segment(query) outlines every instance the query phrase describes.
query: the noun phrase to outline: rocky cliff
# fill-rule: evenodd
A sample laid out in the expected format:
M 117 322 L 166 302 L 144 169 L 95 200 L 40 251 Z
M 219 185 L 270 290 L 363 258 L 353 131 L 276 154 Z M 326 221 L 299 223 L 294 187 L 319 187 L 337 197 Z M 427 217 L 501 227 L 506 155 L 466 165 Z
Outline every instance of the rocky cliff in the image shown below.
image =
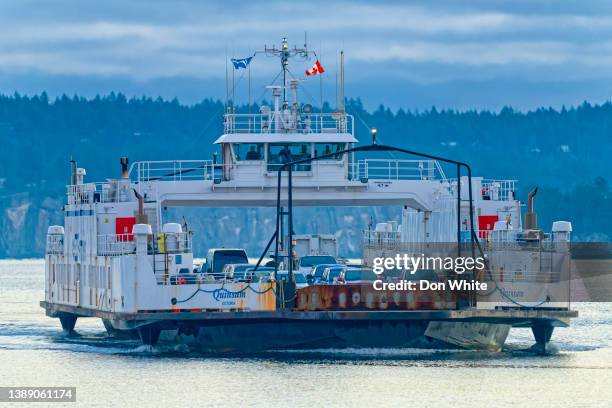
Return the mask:
M 0 258 L 12 257 L 16 258 L 33 257 L 40 257 L 44 255 L 47 226 L 54 224 L 63 224 L 62 209 L 63 203 L 61 197 L 33 197 L 28 193 L 20 193 L 12 195 L 0 197 L 0 210 L 2 215 L 0 219 Z

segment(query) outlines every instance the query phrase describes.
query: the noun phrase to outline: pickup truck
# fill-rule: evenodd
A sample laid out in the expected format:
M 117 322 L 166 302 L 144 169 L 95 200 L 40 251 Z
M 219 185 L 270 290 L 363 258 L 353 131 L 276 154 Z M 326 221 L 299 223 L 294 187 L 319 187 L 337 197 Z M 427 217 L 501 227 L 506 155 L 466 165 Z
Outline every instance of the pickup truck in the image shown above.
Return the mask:
M 249 263 L 247 255 L 245 250 L 240 248 L 212 248 L 207 251 L 206 261 L 202 268 L 205 273 L 210 274 L 216 277 L 217 276 L 222 277 L 225 265 L 230 264 L 247 264 Z

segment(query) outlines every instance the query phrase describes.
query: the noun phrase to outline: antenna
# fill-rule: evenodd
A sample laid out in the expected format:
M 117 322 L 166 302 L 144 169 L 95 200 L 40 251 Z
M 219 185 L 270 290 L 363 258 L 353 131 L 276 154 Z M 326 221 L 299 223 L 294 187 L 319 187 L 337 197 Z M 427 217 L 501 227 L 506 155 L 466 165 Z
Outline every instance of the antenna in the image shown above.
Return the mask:
M 335 63 L 335 100 L 336 98 L 335 110 L 338 111 L 338 58 L 336 54 Z
M 227 47 L 226 45 L 225 66 L 225 83 L 226 91 L 225 110 L 225 114 L 229 113 L 228 112 L 229 97 L 228 80 L 228 62 Z
M 289 48 L 288 42 L 286 37 L 282 37 L 282 44 L 279 50 L 274 44 L 272 48 L 264 47 L 264 51 L 256 52 L 256 53 L 264 53 L 269 56 L 275 56 L 280 57 L 283 77 L 283 110 L 287 105 L 287 95 L 286 91 L 287 85 L 287 76 L 289 59 L 298 56 L 306 58 L 311 55 L 316 54 L 312 51 L 309 51 L 307 47 L 307 36 L 305 32 L 305 43 L 303 48 Z
M 340 57 L 340 112 L 344 113 L 344 52 L 345 51 L 341 50 Z
M 76 183 L 76 175 L 77 163 L 71 154 L 70 159 L 70 173 L 71 171 L 70 178 L 70 183 L 71 185 L 75 185 Z
M 248 72 L 248 113 L 251 114 L 251 64 L 248 64 L 248 68 L 247 66 Z M 250 55 L 250 51 L 249 49 L 249 53 Z
M 320 94 L 320 109 L 322 115 L 323 113 L 323 75 L 317 75 L 319 76 Z M 319 56 L 320 59 L 322 59 L 322 41 L 320 41 Z

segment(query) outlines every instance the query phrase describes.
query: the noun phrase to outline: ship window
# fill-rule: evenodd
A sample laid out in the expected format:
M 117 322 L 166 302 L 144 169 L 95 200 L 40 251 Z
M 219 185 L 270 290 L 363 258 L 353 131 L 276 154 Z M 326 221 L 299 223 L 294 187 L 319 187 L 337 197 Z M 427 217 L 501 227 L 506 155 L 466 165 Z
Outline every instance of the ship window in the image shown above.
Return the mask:
M 346 149 L 345 143 L 316 143 L 314 153 L 315 157 L 319 156 L 333 153 L 341 151 Z M 339 154 L 332 156 L 334 157 L 327 160 L 342 160 L 344 154 Z
M 234 154 L 237 161 L 250 160 L 262 160 L 264 148 L 262 143 L 247 143 L 243 144 L 233 144 Z
M 268 145 L 268 171 L 277 171 L 282 164 L 311 157 L 311 143 L 273 143 Z M 311 171 L 311 163 L 305 163 L 296 166 L 293 170 L 296 171 Z

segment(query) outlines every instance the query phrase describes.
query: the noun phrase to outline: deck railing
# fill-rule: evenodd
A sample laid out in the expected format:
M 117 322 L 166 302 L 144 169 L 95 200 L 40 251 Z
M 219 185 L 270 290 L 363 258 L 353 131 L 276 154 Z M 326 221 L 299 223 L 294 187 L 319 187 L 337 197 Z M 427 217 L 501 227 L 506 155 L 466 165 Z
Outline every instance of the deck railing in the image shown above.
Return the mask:
M 200 180 L 213 180 L 216 175 L 220 177 L 223 170 L 223 165 L 219 164 L 215 164 L 210 160 L 170 160 L 168 161 L 142 161 L 133 163 L 129 174 L 138 182 L 142 182 L 158 180 L 171 181 Z
M 518 270 L 514 271 L 494 270 L 483 274 L 483 280 L 488 281 L 494 281 L 499 283 L 506 282 L 513 282 L 558 283 L 567 278 L 566 274 L 565 274 L 560 271 L 528 271 Z
M 167 181 L 212 180 L 223 180 L 233 169 L 242 164 L 215 164 L 210 160 L 174 160 L 172 161 L 143 161 L 133 163 L 129 173 L 131 179 L 137 182 L 143 182 L 160 180 Z M 365 159 L 356 161 L 350 166 L 349 179 L 354 180 L 368 179 L 388 181 L 397 180 L 446 180 L 446 176 L 438 161 L 432 160 L 407 160 L 385 159 Z M 312 164 L 302 164 L 295 170 L 309 171 L 321 165 L 318 161 L 313 161 Z M 268 163 L 264 165 L 268 172 L 274 172 L 280 164 Z
M 550 233 L 543 233 L 540 239 L 526 239 L 518 230 L 475 230 L 474 232 L 479 239 L 481 246 L 486 250 L 538 250 L 552 252 L 563 250 L 559 243 L 553 241 Z M 382 248 L 389 249 L 419 245 L 430 245 L 433 241 L 411 241 L 401 242 L 401 232 L 397 230 L 387 231 L 378 231 L 374 229 L 370 229 L 362 231 L 362 241 L 364 245 L 368 245 L 381 246 Z M 461 242 L 466 244 L 470 242 L 470 231 L 461 231 Z M 446 243 L 452 245 L 455 241 Z
M 130 201 L 132 197 L 131 188 L 128 182 L 122 183 L 122 180 L 113 180 L 106 182 L 87 183 L 75 185 L 67 185 L 68 204 L 91 204 L 97 202 L 121 202 Z
M 136 246 L 132 234 L 108 234 L 106 235 L 98 235 L 97 240 L 97 253 L 101 256 L 117 256 L 130 254 L 134 254 L 136 250 Z
M 367 179 L 391 181 L 396 180 L 446 180 L 445 174 L 438 161 L 434 160 L 407 160 L 385 159 L 367 159 L 354 162 L 352 173 L 356 179 Z
M 52 234 L 48 234 L 46 238 L 46 254 L 63 254 L 64 250 L 64 234 L 58 235 Z
M 363 230 L 363 243 L 371 245 L 372 244 L 384 244 L 400 242 L 401 235 L 400 231 L 377 231 L 373 229 L 368 230 Z
M 485 200 L 502 200 L 500 201 L 514 200 L 516 192 L 516 180 L 502 180 L 484 179 L 482 182 L 482 189 L 481 194 Z
M 106 234 L 97 236 L 97 254 L 101 256 L 117 256 L 135 254 L 136 250 L 136 246 L 133 234 Z M 175 234 L 176 238 L 171 241 L 166 233 L 162 239 L 160 234 L 154 234 L 148 243 L 147 255 L 160 254 L 191 253 L 192 249 L 192 243 L 191 234 L 184 232 Z
M 335 113 L 313 113 L 307 114 L 301 113 L 277 113 L 271 112 L 267 114 L 226 114 L 224 117 L 224 130 L 225 134 L 240 133 L 267 134 L 272 133 L 347 133 L 354 134 L 354 120 L 351 115 Z

